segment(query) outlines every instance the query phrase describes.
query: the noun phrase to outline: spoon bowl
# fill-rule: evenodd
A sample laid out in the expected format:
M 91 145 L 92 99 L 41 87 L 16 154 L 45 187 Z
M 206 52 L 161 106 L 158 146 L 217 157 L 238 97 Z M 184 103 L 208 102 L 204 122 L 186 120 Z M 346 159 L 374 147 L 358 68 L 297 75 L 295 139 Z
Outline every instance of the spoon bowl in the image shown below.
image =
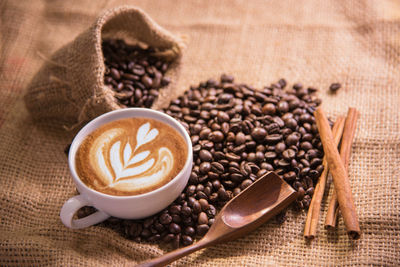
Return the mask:
M 238 238 L 255 229 L 277 214 L 295 200 L 297 195 L 295 190 L 277 175 L 273 172 L 269 172 L 261 177 L 256 181 L 227 203 L 215 218 L 214 222 L 205 236 L 196 243 L 179 249 L 166 254 L 160 257 L 141 264 L 138 266 L 163 266 L 202 248 L 228 241 Z

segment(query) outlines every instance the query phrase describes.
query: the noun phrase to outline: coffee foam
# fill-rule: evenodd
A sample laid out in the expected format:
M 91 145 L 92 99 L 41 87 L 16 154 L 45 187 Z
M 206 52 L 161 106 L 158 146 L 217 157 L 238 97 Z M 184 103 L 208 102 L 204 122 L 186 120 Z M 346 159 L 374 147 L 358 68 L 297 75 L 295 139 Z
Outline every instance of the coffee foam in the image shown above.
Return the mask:
M 174 129 L 168 125 L 152 119 L 138 118 L 130 118 L 116 121 L 103 125 L 88 136 L 82 143 L 78 150 L 76 158 L 76 169 L 81 180 L 90 187 L 103 193 L 117 195 L 135 195 L 151 191 L 165 184 L 178 174 L 185 164 L 187 153 L 187 146 L 182 136 Z

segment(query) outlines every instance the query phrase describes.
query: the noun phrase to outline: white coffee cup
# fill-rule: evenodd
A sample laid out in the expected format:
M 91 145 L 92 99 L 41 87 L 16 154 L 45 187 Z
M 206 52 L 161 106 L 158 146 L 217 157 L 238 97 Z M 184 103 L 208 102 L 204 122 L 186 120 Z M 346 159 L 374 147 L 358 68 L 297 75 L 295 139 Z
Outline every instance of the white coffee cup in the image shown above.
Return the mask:
M 109 112 L 98 117 L 90 122 L 84 127 L 80 131 L 74 139 L 71 145 L 68 159 L 70 171 L 74 182 L 80 194 L 71 198 L 64 203 L 60 213 L 61 220 L 65 226 L 75 229 L 84 228 L 96 224 L 105 220 L 111 216 L 124 219 L 141 219 L 157 213 L 166 207 L 178 197 L 186 185 L 191 172 L 193 160 L 191 140 L 185 128 L 175 119 L 163 113 L 154 110 L 142 108 L 128 108 Z M 170 181 L 166 184 L 152 191 L 138 195 L 126 196 L 118 196 L 105 194 L 94 190 L 90 188 L 81 181 L 76 171 L 75 164 L 75 157 L 78 149 L 85 137 L 99 127 L 110 122 L 120 119 L 142 117 L 158 120 L 174 128 L 185 140 L 187 147 L 187 157 L 183 169 Z M 98 211 L 86 217 L 79 219 L 74 219 L 73 216 L 80 208 L 86 206 L 94 206 Z

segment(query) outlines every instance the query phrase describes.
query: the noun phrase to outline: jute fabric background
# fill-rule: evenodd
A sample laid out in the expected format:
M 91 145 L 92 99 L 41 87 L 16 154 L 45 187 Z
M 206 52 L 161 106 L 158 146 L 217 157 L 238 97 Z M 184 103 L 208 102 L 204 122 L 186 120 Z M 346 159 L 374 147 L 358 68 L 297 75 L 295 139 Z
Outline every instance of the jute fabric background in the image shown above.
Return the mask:
M 318 238 L 309 244 L 302 237 L 306 214 L 289 211 L 287 221 L 281 225 L 271 221 L 244 238 L 201 251 L 179 261 L 176 265 L 199 266 L 297 266 L 369 265 L 400 266 L 400 260 L 400 50 L 400 3 L 396 1 L 313 1 L 309 0 L 265 1 L 142 1 L 128 3 L 144 10 L 158 23 L 174 34 L 187 36 L 189 40 L 184 54 L 179 82 L 171 97 L 176 97 L 191 85 L 223 73 L 233 74 L 238 81 L 261 87 L 284 77 L 291 83 L 299 82 L 319 88 L 324 108 L 331 118 L 346 113 L 348 105 L 356 107 L 360 114 L 349 170 L 353 192 L 362 230 L 361 240 L 353 242 L 347 237 L 342 219 L 336 232 L 329 234 L 320 225 Z M 23 98 L 28 82 L 51 54 L 84 31 L 102 11 L 128 2 L 124 1 L 4 1 L 0 2 L 0 208 L 0 266 L 36 265 L 41 266 L 95 266 L 130 265 L 166 252 L 155 245 L 133 243 L 107 228 L 95 226 L 82 230 L 70 230 L 63 226 L 59 218 L 59 211 L 64 201 L 75 194 L 75 188 L 69 174 L 64 148 L 76 133 L 63 130 L 60 123 L 52 121 L 33 122 L 24 106 Z M 344 87 L 335 95 L 329 95 L 326 90 L 331 82 L 341 82 Z M 333 190 L 331 185 L 327 190 L 329 196 Z M 324 204 L 322 215 L 327 211 Z

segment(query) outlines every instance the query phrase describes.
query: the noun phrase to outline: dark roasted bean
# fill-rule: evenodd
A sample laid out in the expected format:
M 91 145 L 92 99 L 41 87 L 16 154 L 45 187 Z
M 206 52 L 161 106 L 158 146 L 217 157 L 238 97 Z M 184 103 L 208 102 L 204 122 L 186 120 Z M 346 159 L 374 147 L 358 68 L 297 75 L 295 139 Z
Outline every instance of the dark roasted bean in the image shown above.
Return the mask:
M 111 73 L 111 77 L 116 80 L 119 80 L 121 76 L 120 75 L 119 71 L 117 69 L 113 68 L 111 68 L 110 73 Z
M 183 235 L 181 236 L 182 244 L 182 245 L 187 246 L 193 243 L 193 241 L 192 237 L 191 237 L 187 235 Z
M 289 104 L 285 101 L 280 101 L 278 104 L 278 111 L 282 114 L 283 114 L 289 111 Z
M 168 224 L 172 222 L 172 217 L 167 213 L 165 213 L 161 215 L 159 219 L 160 223 L 165 225 Z
M 296 145 L 300 138 L 299 134 L 294 133 L 287 136 L 287 137 L 285 141 L 285 142 L 287 146 Z
M 197 235 L 202 236 L 206 234 L 209 229 L 209 226 L 206 224 L 202 224 L 200 225 L 199 225 L 196 227 L 196 231 Z
M 276 109 L 275 105 L 271 103 L 269 103 L 265 104 L 262 108 L 262 113 L 268 115 L 274 115 L 276 110 Z
M 272 134 L 268 135 L 265 139 L 265 141 L 269 144 L 275 144 L 280 141 L 282 140 L 282 135 L 278 134 Z
M 221 187 L 220 189 L 219 187 L 218 194 L 219 200 L 220 198 L 223 202 L 224 201 L 229 199 L 229 197 L 225 189 Z
M 287 150 L 283 151 L 282 156 L 284 159 L 289 160 L 293 159 L 296 155 L 296 152 L 294 150 L 290 149 L 285 149 Z
M 208 224 L 208 218 L 206 213 L 204 212 L 200 212 L 198 218 L 198 224 Z
M 241 157 L 237 155 L 232 153 L 226 153 L 225 155 L 226 159 L 231 160 L 229 161 L 234 161 L 239 162 L 241 158 L 239 158 Z
M 240 189 L 243 190 L 249 186 L 253 183 L 253 181 L 249 179 L 247 179 L 243 181 L 242 182 L 240 185 Z
M 187 226 L 184 230 L 184 232 L 185 234 L 193 237 L 195 234 L 195 229 L 193 227 L 189 226 Z
M 339 83 L 332 83 L 329 88 L 330 91 L 334 93 L 334 92 L 338 91 L 341 87 L 341 84 Z
M 252 130 L 251 135 L 253 138 L 254 139 L 260 141 L 264 139 L 267 134 L 267 131 L 263 128 L 262 128 L 257 127 Z
M 214 131 L 210 133 L 208 137 L 210 141 L 215 142 L 222 142 L 224 139 L 224 134 L 220 131 Z
M 313 158 L 310 163 L 310 167 L 313 168 L 315 168 L 321 164 L 322 164 L 322 159 L 318 158 Z
M 271 151 L 267 152 L 266 151 L 265 155 L 264 155 L 267 160 L 272 160 L 276 158 L 277 154 L 275 152 Z
M 200 150 L 199 154 L 199 158 L 203 161 L 208 161 L 206 162 L 212 161 L 212 157 L 213 159 L 211 152 L 207 151 L 209 150 L 201 149 L 203 150 Z
M 181 232 L 181 227 L 179 225 L 175 223 L 171 223 L 169 226 L 169 231 L 174 234 L 177 234 Z

